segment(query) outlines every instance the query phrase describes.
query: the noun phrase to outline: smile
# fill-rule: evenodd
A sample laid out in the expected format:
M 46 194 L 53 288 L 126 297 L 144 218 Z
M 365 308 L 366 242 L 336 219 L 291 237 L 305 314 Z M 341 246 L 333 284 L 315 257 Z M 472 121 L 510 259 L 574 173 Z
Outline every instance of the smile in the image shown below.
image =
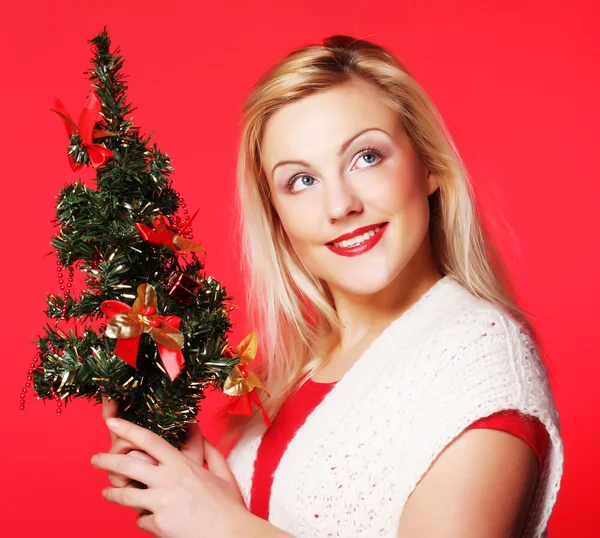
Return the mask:
M 345 236 L 341 241 L 327 243 L 326 246 L 334 253 L 344 256 L 354 256 L 359 255 L 373 248 L 379 241 L 387 228 L 387 223 L 383 223 L 374 226 L 369 229 L 364 231 L 361 229 L 356 231 L 362 232 L 350 237 Z

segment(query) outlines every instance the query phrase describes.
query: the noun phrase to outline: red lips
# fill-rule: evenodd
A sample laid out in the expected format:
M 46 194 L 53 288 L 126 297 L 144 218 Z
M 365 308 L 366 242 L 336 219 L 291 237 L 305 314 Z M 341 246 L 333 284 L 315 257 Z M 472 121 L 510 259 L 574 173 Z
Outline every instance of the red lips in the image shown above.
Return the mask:
M 358 228 L 351 232 L 342 235 L 326 244 L 338 243 L 344 240 L 347 240 L 375 229 L 379 226 L 382 226 L 387 223 L 378 223 L 376 224 L 369 225 L 362 227 Z
M 361 255 L 375 247 L 381 239 L 387 228 L 387 223 L 383 223 L 379 228 L 378 232 L 371 236 L 366 240 L 358 244 L 346 247 L 336 246 L 332 243 L 327 243 L 326 246 L 332 252 L 341 256 L 348 257 L 353 257 Z M 351 233 L 355 235 L 347 234 L 339 237 L 343 239 L 345 237 L 355 237 L 353 236 L 374 229 L 372 225 L 367 227 L 361 228 Z M 378 224 L 374 227 L 377 228 Z

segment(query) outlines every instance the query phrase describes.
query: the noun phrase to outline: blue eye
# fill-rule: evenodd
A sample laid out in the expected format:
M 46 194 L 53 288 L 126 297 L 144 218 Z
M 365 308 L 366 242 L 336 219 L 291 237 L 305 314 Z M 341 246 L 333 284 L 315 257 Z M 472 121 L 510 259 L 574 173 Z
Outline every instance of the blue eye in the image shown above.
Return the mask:
M 287 189 L 293 192 L 297 192 L 313 185 L 315 180 L 313 177 L 305 174 L 301 175 L 293 176 L 290 180 L 287 185 Z M 296 185 L 301 185 L 302 188 L 296 188 Z
M 357 165 L 362 159 L 366 166 L 358 166 L 358 168 L 365 168 L 373 165 L 378 163 L 384 156 L 383 152 L 381 150 L 374 148 L 367 148 L 360 153 L 356 161 Z

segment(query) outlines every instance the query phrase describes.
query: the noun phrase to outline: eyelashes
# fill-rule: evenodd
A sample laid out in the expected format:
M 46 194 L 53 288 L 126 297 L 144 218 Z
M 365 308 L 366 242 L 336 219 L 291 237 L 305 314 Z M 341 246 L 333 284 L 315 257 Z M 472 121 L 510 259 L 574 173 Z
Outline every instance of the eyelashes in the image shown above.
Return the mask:
M 358 155 L 357 160 L 365 156 L 366 155 L 372 154 L 376 155 L 381 160 L 384 156 L 384 152 L 381 150 L 377 148 L 373 147 L 367 147 L 359 152 Z
M 368 168 L 374 166 L 380 162 L 385 156 L 385 152 L 378 148 L 369 146 L 364 148 L 358 152 L 354 161 L 355 162 L 367 155 L 374 155 L 378 158 L 375 162 L 371 163 L 367 163 L 367 166 L 363 166 L 358 168 L 361 169 Z M 309 178 L 314 181 L 314 178 L 308 174 L 301 173 L 293 175 L 286 183 L 285 190 L 291 192 L 295 192 L 293 188 L 295 183 L 300 179 L 305 178 Z M 308 187 L 312 185 L 304 185 Z

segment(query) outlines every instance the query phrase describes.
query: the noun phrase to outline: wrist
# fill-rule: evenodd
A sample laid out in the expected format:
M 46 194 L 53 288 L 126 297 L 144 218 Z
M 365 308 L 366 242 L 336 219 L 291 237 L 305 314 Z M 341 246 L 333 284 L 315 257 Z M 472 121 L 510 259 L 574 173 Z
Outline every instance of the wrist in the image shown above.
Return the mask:
M 234 538 L 242 537 L 247 538 L 295 538 L 290 534 L 246 510 L 245 517 L 237 518 L 233 526 L 230 536 Z

